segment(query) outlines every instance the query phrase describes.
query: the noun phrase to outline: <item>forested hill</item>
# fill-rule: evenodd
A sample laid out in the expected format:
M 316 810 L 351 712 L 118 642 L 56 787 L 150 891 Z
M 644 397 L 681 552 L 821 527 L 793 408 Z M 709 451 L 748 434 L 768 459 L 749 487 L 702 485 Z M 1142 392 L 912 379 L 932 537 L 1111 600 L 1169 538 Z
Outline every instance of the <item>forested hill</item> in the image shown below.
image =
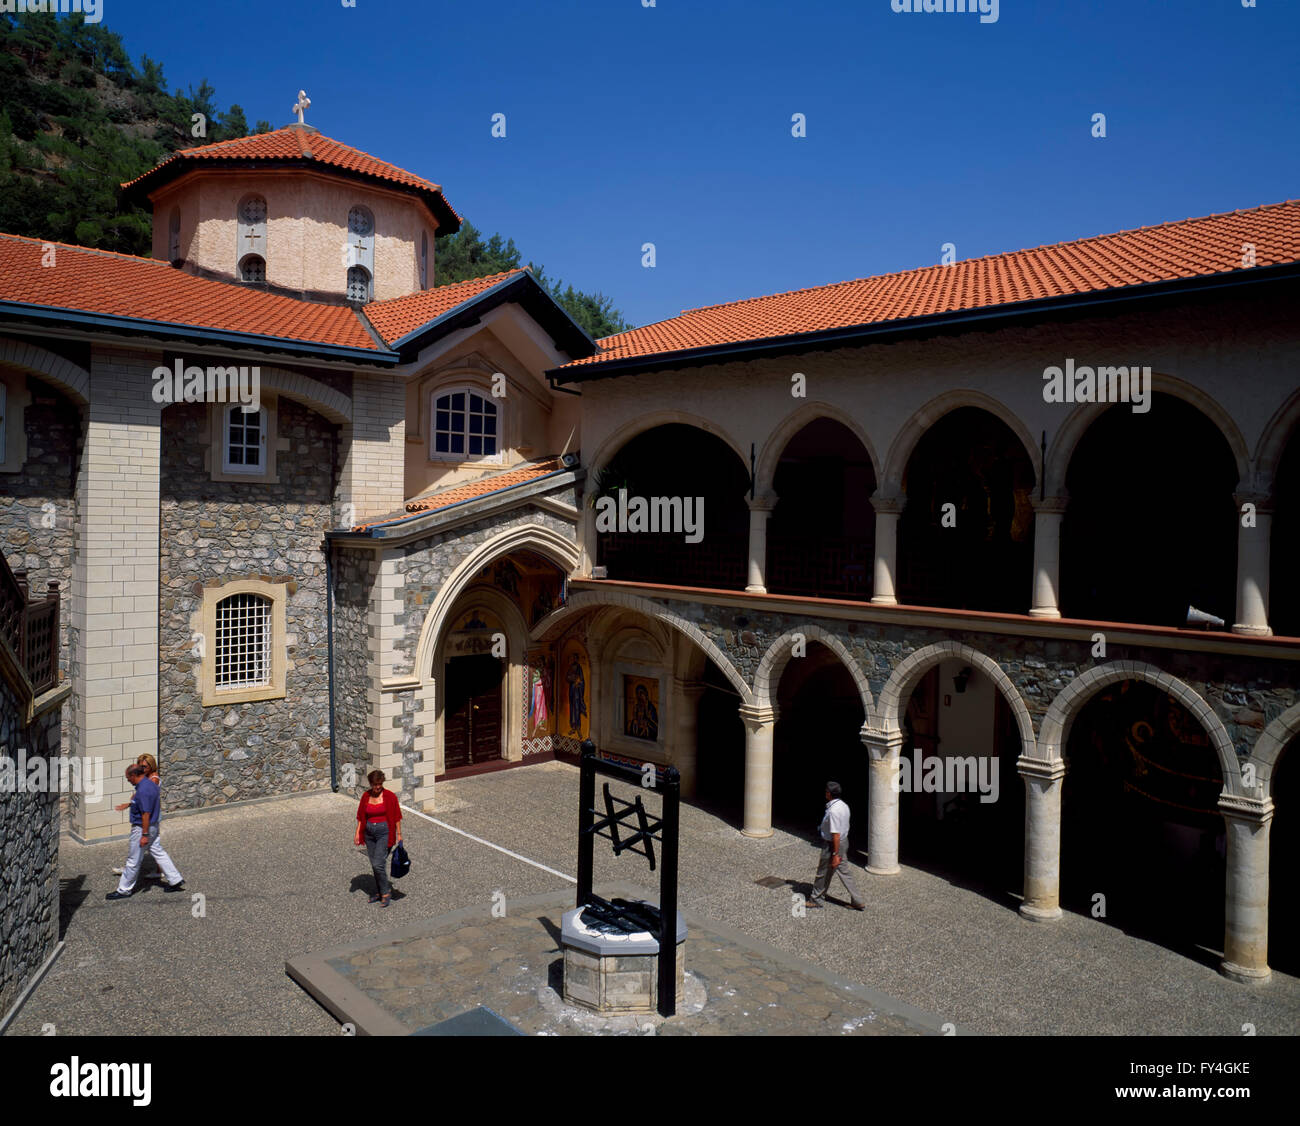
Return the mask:
M 270 130 L 270 123 L 260 119 L 252 129 L 240 104 L 219 109 L 214 88 L 205 80 L 182 91 L 169 91 L 162 63 L 145 55 L 133 63 L 120 37 L 102 24 L 87 24 L 82 16 L 0 14 L 0 228 L 2 232 L 144 255 L 151 253 L 151 217 L 148 209 L 123 203 L 118 185 L 137 177 L 175 150 Z M 486 240 L 466 221 L 459 233 L 436 240 L 435 278 L 442 285 L 526 265 L 591 336 L 599 337 L 628 328 L 609 298 L 550 281 L 540 266 L 524 262 L 513 241 L 495 235 Z M 202 114 L 205 135 L 195 135 L 195 114 Z

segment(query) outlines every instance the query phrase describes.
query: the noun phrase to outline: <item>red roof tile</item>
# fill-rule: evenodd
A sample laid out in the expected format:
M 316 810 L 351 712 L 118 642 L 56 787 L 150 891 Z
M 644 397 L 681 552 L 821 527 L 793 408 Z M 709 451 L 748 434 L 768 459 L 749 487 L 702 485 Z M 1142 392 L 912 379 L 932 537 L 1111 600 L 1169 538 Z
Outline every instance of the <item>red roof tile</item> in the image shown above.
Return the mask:
M 1257 267 L 1300 261 L 1300 199 L 1281 203 L 992 256 L 684 311 L 680 316 L 601 339 L 600 353 L 565 364 L 566 369 L 584 368 L 618 360 L 895 321 L 931 315 L 1243 270 L 1243 244 L 1255 245 Z
M 561 457 L 553 457 L 542 461 L 528 463 L 517 467 L 488 475 L 465 484 L 417 497 L 404 505 L 409 514 L 427 514 L 447 508 L 457 504 L 529 482 L 565 468 Z M 360 531 L 390 522 L 392 518 L 354 527 L 352 531 Z
M 122 185 L 126 190 L 148 179 L 169 179 L 186 171 L 192 166 L 209 161 L 291 161 L 330 167 L 384 181 L 436 196 L 459 223 L 461 219 L 442 194 L 441 186 L 310 129 L 291 125 L 275 131 L 177 151 L 141 176 Z
M 161 261 L 0 233 L 0 300 L 212 330 L 261 335 L 278 339 L 380 351 L 356 312 L 348 306 L 308 302 L 185 273 Z M 41 264 L 45 245 L 56 246 L 56 264 L 50 268 Z
M 373 302 L 365 306 L 366 317 L 377 332 L 390 345 L 397 340 L 508 279 L 524 273 L 522 268 L 485 277 L 467 280 L 380 302 Z

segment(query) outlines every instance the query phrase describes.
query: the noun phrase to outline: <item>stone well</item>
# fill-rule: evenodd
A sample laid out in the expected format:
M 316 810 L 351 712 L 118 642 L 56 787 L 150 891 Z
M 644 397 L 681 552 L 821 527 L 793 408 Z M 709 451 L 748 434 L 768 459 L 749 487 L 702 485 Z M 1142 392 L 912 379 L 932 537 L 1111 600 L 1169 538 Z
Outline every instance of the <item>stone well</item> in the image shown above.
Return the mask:
M 581 918 L 584 908 L 575 907 L 562 915 L 561 944 L 564 954 L 563 993 L 565 1001 L 602 1013 L 652 1013 L 658 1010 L 659 943 L 655 935 L 645 932 L 627 933 L 599 924 L 588 923 Z M 679 1005 L 683 1002 L 686 926 L 679 914 L 677 921 L 677 943 L 675 963 L 675 991 Z

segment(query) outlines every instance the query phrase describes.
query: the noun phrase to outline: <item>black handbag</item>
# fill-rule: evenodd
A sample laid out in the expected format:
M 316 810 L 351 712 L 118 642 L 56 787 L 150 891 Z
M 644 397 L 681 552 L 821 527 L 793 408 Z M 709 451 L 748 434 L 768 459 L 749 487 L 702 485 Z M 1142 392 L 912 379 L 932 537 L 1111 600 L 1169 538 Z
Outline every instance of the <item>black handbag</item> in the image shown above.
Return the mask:
M 398 879 L 406 875 L 411 867 L 411 863 L 403 842 L 398 841 L 392 852 L 391 863 L 391 875 L 392 879 Z

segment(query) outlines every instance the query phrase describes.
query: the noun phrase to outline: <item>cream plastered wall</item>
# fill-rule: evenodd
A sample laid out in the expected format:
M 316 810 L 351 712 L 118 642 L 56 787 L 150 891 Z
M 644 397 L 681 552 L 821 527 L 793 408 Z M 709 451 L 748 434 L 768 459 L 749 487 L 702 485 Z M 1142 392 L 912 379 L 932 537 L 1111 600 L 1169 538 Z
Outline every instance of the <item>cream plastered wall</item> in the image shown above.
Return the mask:
M 357 204 L 368 208 L 374 216 L 374 300 L 385 300 L 420 291 L 419 260 L 422 235 L 427 235 L 429 247 L 429 285 L 433 285 L 436 220 L 420 200 L 407 194 L 306 170 L 268 171 L 262 173 L 198 172 L 189 174 L 154 196 L 153 257 L 167 260 L 170 213 L 175 206 L 181 210 L 181 251 L 186 260 L 205 270 L 234 277 L 242 254 L 237 246 L 239 204 L 247 195 L 260 194 L 267 202 L 266 262 L 268 283 L 285 288 L 345 296 L 347 268 L 344 259 L 349 211 Z
M 1054 456 L 1071 445 L 1080 420 L 1103 407 L 1044 402 L 1044 369 L 1073 358 L 1078 365 L 1150 365 L 1157 392 L 1162 386 L 1182 388 L 1227 433 L 1248 487 L 1261 444 L 1276 449 L 1278 417 L 1300 388 L 1300 329 L 1281 296 L 1267 300 L 1236 297 L 1208 305 L 1084 320 L 1069 324 L 1016 327 L 704 367 L 634 375 L 581 384 L 583 463 L 587 471 L 598 470 L 630 436 L 660 421 L 700 423 L 733 446 L 748 472 L 751 442 L 757 449 L 759 489 L 768 488 L 782 448 L 804 423 L 824 413 L 848 422 L 868 443 L 883 490 L 898 491 L 897 480 L 916 437 L 950 405 L 984 405 L 1002 416 L 1021 436 L 1037 469 L 1041 436 L 1046 430 L 1049 455 L 1048 496 L 1063 488 L 1064 457 Z M 794 374 L 806 376 L 806 398 L 791 396 Z M 1268 458 L 1259 472 L 1268 475 Z
M 552 392 L 538 371 L 529 369 L 489 328 L 474 334 L 432 362 L 407 384 L 406 493 L 408 499 L 430 490 L 451 487 L 521 463 L 561 452 L 566 436 L 577 426 L 577 398 Z M 499 460 L 462 461 L 430 459 L 430 393 L 458 387 L 469 387 L 486 396 L 491 396 L 497 372 L 505 376 L 504 396 L 492 399 L 499 406 L 502 447 Z

